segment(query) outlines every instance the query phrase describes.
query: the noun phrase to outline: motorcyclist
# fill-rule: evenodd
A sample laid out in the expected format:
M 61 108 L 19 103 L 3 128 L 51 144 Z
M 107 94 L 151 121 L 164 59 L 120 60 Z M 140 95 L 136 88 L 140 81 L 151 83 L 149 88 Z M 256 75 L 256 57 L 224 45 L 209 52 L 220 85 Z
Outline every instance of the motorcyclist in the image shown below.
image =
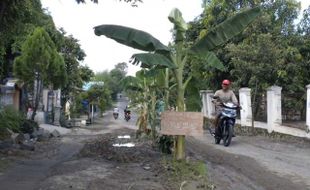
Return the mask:
M 119 110 L 116 106 L 113 110 L 113 115 L 119 115 Z
M 232 102 L 237 105 L 238 105 L 238 101 L 233 91 L 231 90 L 230 89 L 231 82 L 228 80 L 226 79 L 222 81 L 222 89 L 216 91 L 214 95 L 214 97 L 212 101 L 215 104 L 216 108 L 216 114 L 214 122 L 215 131 L 215 135 L 218 136 L 218 127 L 220 119 L 221 111 L 222 108 L 221 104 L 223 103 Z
M 126 114 L 130 114 L 131 112 L 129 108 L 129 106 L 126 106 L 124 110 L 124 117 L 126 117 Z

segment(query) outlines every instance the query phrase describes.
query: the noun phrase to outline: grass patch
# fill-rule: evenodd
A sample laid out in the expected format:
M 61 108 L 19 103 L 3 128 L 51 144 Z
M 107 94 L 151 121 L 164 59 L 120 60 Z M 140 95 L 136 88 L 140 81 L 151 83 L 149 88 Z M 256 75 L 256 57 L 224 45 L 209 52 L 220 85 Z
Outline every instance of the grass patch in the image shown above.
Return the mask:
M 0 128 L 0 140 L 4 140 L 10 138 L 10 135 L 8 131 L 6 131 L 8 130 L 4 128 Z
M 171 158 L 165 157 L 164 157 L 161 162 L 164 167 L 166 170 L 166 177 L 169 182 L 173 187 L 170 188 L 177 189 L 183 189 L 181 190 L 190 189 L 200 189 L 211 190 L 215 189 L 213 185 L 210 182 L 208 178 L 208 174 L 206 165 L 203 161 L 195 160 L 188 160 L 176 161 Z
M 9 167 L 10 163 L 10 161 L 6 159 L 0 159 L 0 172 L 2 172 Z

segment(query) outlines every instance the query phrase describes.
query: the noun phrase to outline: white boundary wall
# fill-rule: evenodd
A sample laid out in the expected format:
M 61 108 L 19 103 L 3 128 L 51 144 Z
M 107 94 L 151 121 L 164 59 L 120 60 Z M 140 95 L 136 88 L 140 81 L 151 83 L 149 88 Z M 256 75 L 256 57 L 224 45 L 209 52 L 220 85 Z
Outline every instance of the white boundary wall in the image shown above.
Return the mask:
M 270 133 L 274 131 L 279 133 L 286 134 L 294 136 L 306 138 L 310 139 L 310 85 L 307 85 L 306 88 L 307 92 L 306 113 L 306 123 L 305 130 L 289 127 L 282 124 L 281 94 L 282 87 L 276 86 L 272 86 L 267 89 L 267 123 L 254 121 L 254 128 L 259 128 L 266 129 Z M 242 126 L 247 126 L 252 127 L 252 117 L 251 94 L 251 89 L 247 88 L 241 88 L 239 91 L 239 98 L 242 109 L 240 112 L 240 120 L 235 121 Z M 200 92 L 202 100 L 203 106 L 202 111 L 205 117 L 210 118 L 214 117 L 213 113 L 214 113 L 215 108 L 211 101 L 212 99 L 213 92 L 209 90 L 202 90 Z

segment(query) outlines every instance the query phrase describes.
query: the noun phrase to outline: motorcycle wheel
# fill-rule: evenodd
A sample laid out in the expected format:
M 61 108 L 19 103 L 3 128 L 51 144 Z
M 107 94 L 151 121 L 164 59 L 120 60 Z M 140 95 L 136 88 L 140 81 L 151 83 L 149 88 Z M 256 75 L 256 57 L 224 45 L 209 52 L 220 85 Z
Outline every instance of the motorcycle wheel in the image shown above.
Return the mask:
M 124 119 L 128 122 L 130 118 L 128 117 L 127 117 Z
M 224 136 L 223 141 L 225 147 L 226 145 L 226 147 L 230 145 L 233 134 L 233 127 L 232 125 L 228 125 L 226 128 L 225 133 L 224 131 Z

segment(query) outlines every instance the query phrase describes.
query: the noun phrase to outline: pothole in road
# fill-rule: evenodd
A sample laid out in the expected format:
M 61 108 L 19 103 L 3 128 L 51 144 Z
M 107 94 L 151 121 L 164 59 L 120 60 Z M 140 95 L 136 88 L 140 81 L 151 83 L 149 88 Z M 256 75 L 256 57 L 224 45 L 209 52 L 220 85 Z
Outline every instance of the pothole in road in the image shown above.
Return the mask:
M 113 147 L 126 147 L 131 148 L 129 147 L 133 147 L 136 145 L 133 143 L 122 143 L 124 144 L 120 143 L 115 143 L 117 144 L 113 144 Z
M 135 136 L 135 132 L 131 130 L 123 129 L 119 129 L 121 130 L 116 130 L 111 133 L 101 135 L 96 139 L 90 141 L 86 143 L 84 147 L 81 151 L 79 155 L 83 157 L 93 157 L 102 158 L 110 161 L 114 161 L 124 163 L 133 162 L 131 163 L 147 162 L 151 160 L 159 158 L 160 154 L 154 147 L 151 140 L 143 139 L 145 140 L 133 138 Z
M 125 135 L 121 136 L 118 136 L 118 139 L 130 139 L 131 138 L 130 135 Z
M 128 148 L 136 146 L 135 145 L 135 144 L 131 142 L 125 142 L 127 143 L 121 142 L 123 143 L 115 143 L 111 146 L 116 147 L 128 147 Z M 117 138 L 120 140 L 127 140 L 131 138 L 130 135 L 119 135 Z

